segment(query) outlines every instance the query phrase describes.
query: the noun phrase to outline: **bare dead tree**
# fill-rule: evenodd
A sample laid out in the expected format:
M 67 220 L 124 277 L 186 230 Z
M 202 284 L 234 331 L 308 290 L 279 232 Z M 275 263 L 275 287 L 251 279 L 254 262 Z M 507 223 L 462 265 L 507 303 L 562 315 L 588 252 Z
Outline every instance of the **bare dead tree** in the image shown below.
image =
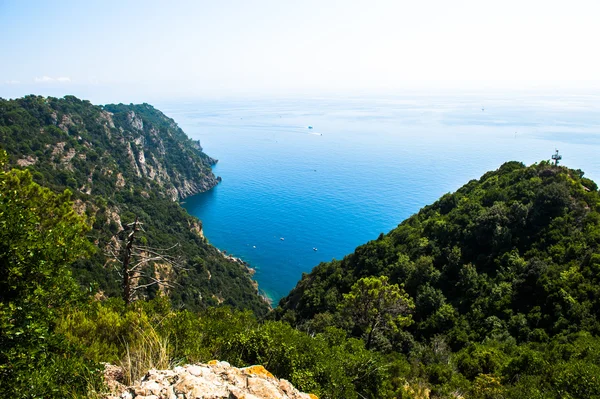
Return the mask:
M 176 284 L 156 273 L 152 274 L 154 264 L 166 264 L 173 270 L 185 270 L 181 265 L 181 258 L 170 254 L 180 245 L 178 244 L 165 248 L 157 248 L 138 244 L 139 239 L 138 233 L 143 231 L 143 224 L 136 218 L 134 222 L 126 225 L 124 230 L 119 233 L 124 237 L 114 236 L 107 248 L 107 254 L 112 260 L 116 270 L 121 280 L 122 297 L 127 305 L 136 299 L 138 292 L 151 286 L 158 285 L 172 289 Z

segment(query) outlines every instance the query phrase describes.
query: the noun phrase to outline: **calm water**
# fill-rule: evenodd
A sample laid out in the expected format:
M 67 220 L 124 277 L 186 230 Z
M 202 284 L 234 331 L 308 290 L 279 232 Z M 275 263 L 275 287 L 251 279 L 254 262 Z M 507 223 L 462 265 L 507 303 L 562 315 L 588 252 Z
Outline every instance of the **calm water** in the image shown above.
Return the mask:
M 203 221 L 205 234 L 214 245 L 249 262 L 257 271 L 255 278 L 264 294 L 276 302 L 293 288 L 302 275 L 320 262 L 343 257 L 360 245 L 395 227 L 400 222 L 437 198 L 509 160 L 517 160 L 528 164 L 549 158 L 557 147 L 563 155 L 565 166 L 583 169 L 588 177 L 600 182 L 600 96 L 464 96 L 419 96 L 391 98 L 335 99 L 330 98 L 238 101 L 203 101 L 157 105 L 168 115 L 174 118 L 191 138 L 200 139 L 206 153 L 220 160 L 213 172 L 224 179 L 215 189 L 188 199 L 184 205 L 188 211 Z

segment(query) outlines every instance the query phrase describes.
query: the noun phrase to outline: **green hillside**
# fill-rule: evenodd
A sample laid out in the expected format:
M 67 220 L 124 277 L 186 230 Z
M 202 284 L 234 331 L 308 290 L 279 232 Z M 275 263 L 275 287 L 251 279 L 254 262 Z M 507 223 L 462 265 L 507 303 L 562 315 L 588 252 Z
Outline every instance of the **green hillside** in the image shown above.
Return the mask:
M 239 367 L 257 364 L 322 399 L 439 398 L 453 399 L 600 398 L 600 197 L 596 183 L 582 176 L 584 172 L 542 162 L 529 167 L 512 161 L 445 196 L 341 260 L 320 264 L 304 277 L 272 313 L 258 295 L 245 265 L 225 257 L 204 239 L 200 221 L 188 215 L 177 201 L 218 184 L 210 168 L 214 162 L 168 118 L 148 104 L 95 106 L 70 96 L 60 99 L 30 96 L 15 100 L 0 100 L 0 271 L 0 396 L 15 398 L 103 397 L 102 361 L 122 366 L 125 384 L 143 376 L 150 369 L 220 359 Z M 138 218 L 142 225 L 139 240 L 147 249 L 176 247 L 181 267 L 169 269 L 165 263 L 154 262 L 151 275 L 166 277 L 172 284 L 140 290 L 137 300 L 128 304 L 120 298 L 119 279 L 106 252 L 126 236 L 128 224 Z
M 34 181 L 59 193 L 67 188 L 72 191 L 76 209 L 94 223 L 88 238 L 98 247 L 91 258 L 73 264 L 74 277 L 87 289 L 108 296 L 118 296 L 120 292 L 119 279 L 112 264 L 107 263 L 107 248 L 113 236 L 138 217 L 145 231 L 142 238 L 149 247 L 168 248 L 178 244 L 177 255 L 182 257 L 181 270 L 162 270 L 171 280 L 171 288 L 163 287 L 175 304 L 197 309 L 221 303 L 240 308 L 251 309 L 259 314 L 265 313 L 268 307 L 258 295 L 256 288 L 245 266 L 225 258 L 203 238 L 201 222 L 189 214 L 176 202 L 190 195 L 210 189 L 219 182 L 210 169 L 216 161 L 203 153 L 199 142 L 189 139 L 175 122 L 148 104 L 96 106 L 71 96 L 61 98 L 29 96 L 20 99 L 0 101 L 0 147 L 8 152 L 8 166 L 27 169 L 32 173 Z M 144 298 L 151 298 L 157 295 L 158 286 L 152 286 L 140 294 Z
M 422 209 L 390 232 L 358 248 L 344 259 L 320 264 L 311 273 L 306 274 L 276 310 L 276 316 L 305 331 L 318 332 L 329 326 L 337 326 L 371 343 L 371 348 L 387 353 L 401 353 L 420 362 L 420 376 L 430 383 L 448 387 L 461 378 L 480 383 L 512 385 L 519 383 L 526 376 L 548 394 L 535 397 L 597 397 L 600 387 L 597 380 L 589 381 L 594 387 L 588 396 L 569 393 L 570 385 L 591 377 L 598 369 L 600 318 L 600 198 L 595 182 L 583 177 L 583 172 L 544 162 L 527 167 L 518 162 L 508 162 Z M 357 293 L 356 283 L 370 276 L 387 276 L 390 285 L 398 284 L 415 308 L 406 307 L 404 315 L 412 316 L 412 323 L 405 323 L 405 328 L 391 328 L 389 323 L 366 324 L 347 311 L 351 291 Z M 372 312 L 386 315 L 387 307 L 381 303 L 370 304 Z M 556 391 L 557 373 L 571 372 L 568 376 L 560 375 L 563 392 Z M 587 350 L 563 348 L 566 344 L 587 346 Z M 372 292 L 383 288 L 371 287 Z

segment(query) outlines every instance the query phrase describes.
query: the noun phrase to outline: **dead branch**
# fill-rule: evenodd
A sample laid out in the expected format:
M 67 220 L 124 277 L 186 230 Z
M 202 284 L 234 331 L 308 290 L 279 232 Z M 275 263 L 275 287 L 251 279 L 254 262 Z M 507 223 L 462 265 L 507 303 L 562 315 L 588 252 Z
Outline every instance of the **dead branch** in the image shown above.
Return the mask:
M 179 247 L 179 243 L 163 248 L 137 244 L 139 234 L 144 232 L 143 224 L 136 218 L 134 222 L 124 225 L 124 229 L 112 238 L 105 251 L 106 255 L 111 259 L 121 280 L 122 297 L 127 305 L 136 299 L 138 292 L 155 285 L 168 288 L 174 288 L 177 284 L 166 278 L 162 278 L 157 271 L 154 277 L 147 272 L 152 266 L 160 264 L 167 265 L 173 270 L 188 270 L 182 267 L 182 257 L 171 254 L 175 249 Z

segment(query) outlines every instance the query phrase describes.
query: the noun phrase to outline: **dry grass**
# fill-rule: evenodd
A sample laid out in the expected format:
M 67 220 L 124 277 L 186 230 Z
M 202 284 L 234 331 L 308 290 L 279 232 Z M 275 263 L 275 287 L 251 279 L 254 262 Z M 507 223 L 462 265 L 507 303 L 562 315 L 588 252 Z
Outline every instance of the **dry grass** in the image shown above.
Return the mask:
M 169 337 L 161 337 L 153 326 L 149 322 L 144 328 L 136 327 L 137 331 L 137 338 L 134 343 L 126 342 L 124 343 L 126 350 L 125 356 L 119 362 L 123 370 L 124 382 L 127 385 L 132 385 L 134 381 L 138 380 L 148 372 L 151 368 L 160 369 L 167 369 L 171 367 L 171 347 Z

